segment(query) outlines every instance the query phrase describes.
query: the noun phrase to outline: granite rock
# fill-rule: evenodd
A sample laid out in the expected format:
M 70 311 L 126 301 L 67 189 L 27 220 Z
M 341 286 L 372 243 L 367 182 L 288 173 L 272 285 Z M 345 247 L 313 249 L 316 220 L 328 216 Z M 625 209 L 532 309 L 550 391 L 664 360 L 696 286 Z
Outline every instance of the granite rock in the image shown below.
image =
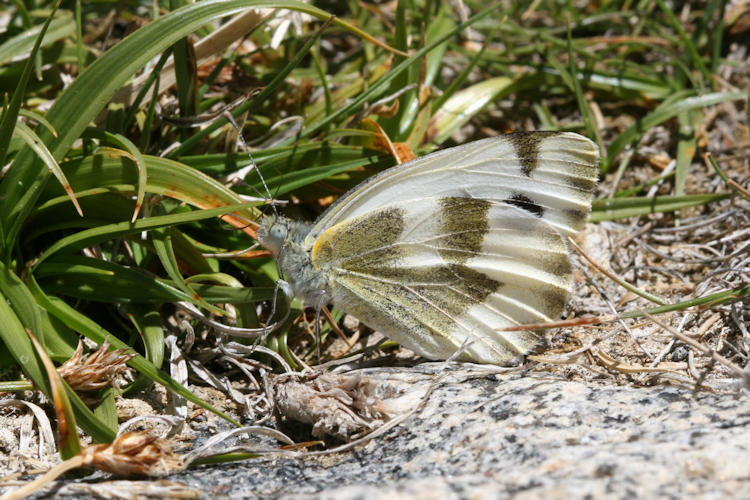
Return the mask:
M 482 374 L 470 369 L 457 369 L 439 383 L 423 410 L 402 424 L 358 449 L 329 456 L 304 459 L 272 458 L 189 470 L 170 478 L 202 489 L 208 496 L 234 498 L 277 496 L 297 499 L 312 496 L 341 499 L 370 498 L 582 498 L 642 498 L 700 496 L 706 498 L 750 498 L 750 408 L 746 393 L 708 394 L 671 386 L 633 387 L 566 381 L 555 375 L 540 373 Z M 414 405 L 434 377 L 406 372 L 389 376 L 390 383 L 403 389 Z

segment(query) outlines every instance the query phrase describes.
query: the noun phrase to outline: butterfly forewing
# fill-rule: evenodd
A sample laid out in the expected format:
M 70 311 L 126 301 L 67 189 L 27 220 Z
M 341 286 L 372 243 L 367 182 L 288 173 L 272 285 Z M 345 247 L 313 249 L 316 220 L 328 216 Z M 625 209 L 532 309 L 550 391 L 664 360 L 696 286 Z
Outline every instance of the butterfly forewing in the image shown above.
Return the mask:
M 577 134 L 552 132 L 528 132 L 486 139 L 439 151 L 385 171 L 367 180 L 342 197 L 318 219 L 306 240 L 306 245 L 312 247 L 316 238 L 328 228 L 342 221 L 397 202 L 433 197 L 465 197 L 510 203 L 541 216 L 563 234 L 572 234 L 577 231 L 589 212 L 592 193 L 596 183 L 598 150 L 591 141 Z

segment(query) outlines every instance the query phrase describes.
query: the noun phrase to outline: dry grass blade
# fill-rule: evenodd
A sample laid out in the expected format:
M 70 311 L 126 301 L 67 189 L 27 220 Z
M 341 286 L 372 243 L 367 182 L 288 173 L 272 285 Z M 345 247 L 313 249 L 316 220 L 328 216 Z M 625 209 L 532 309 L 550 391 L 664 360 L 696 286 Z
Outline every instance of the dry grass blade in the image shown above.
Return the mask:
M 353 345 L 353 344 L 343 331 L 339 328 L 336 322 L 327 306 L 322 306 L 321 311 L 325 317 L 329 324 L 331 328 L 346 344 L 350 349 Z
M 166 415 L 138 415 L 124 422 L 119 426 L 118 435 L 126 434 L 126 429 L 135 426 L 136 423 L 142 423 L 147 422 L 153 425 L 161 424 L 167 427 L 167 438 L 177 433 L 181 424 L 183 423 L 183 419 L 176 416 Z
M 628 374 L 647 373 L 647 372 L 658 373 L 670 373 L 677 376 L 681 376 L 684 374 L 670 369 L 654 367 L 649 367 L 638 365 L 626 364 L 601 351 L 596 351 L 594 354 L 605 367 L 609 369 Z
M 613 314 L 609 314 L 595 317 L 585 317 L 539 323 L 530 323 L 494 329 L 499 332 L 524 331 L 543 329 L 557 328 L 590 325 L 613 322 L 623 318 L 621 316 Z
M 711 154 L 712 153 L 708 152 L 704 154 L 704 161 L 707 167 L 714 169 L 717 174 L 721 177 L 723 181 L 747 200 L 750 200 L 750 191 L 741 185 L 736 181 L 730 178 L 725 174 Z
M 194 488 L 178 482 L 162 480 L 145 482 L 127 481 L 109 481 L 98 483 L 69 483 L 59 490 L 59 496 L 68 495 L 80 498 L 85 495 L 96 498 L 111 498 L 130 499 L 134 498 L 191 499 L 205 498 L 205 493 L 200 489 Z
M 638 288 L 632 285 L 612 272 L 607 270 L 593 259 L 577 244 L 573 238 L 568 237 L 568 244 L 572 246 L 579 254 L 583 256 L 590 265 L 600 272 L 626 289 L 650 301 L 659 305 L 665 305 L 669 303 L 663 299 Z
M 71 457 L 78 453 L 81 449 L 76 427 L 76 422 L 72 407 L 62 380 L 60 375 L 56 370 L 52 361 L 31 330 L 27 328 L 26 331 L 36 350 L 46 370 L 51 393 L 54 404 L 57 421 L 57 435 L 59 448 L 63 457 Z
M 27 401 L 16 399 L 0 400 L 0 408 L 9 406 L 26 407 L 30 409 L 38 423 L 39 435 L 39 453 L 40 459 L 45 452 L 44 451 L 46 448 L 50 453 L 54 452 L 55 440 L 50 421 L 43 409 L 37 405 Z
M 674 336 L 674 337 L 709 357 L 714 361 L 720 363 L 729 369 L 733 375 L 741 380 L 745 389 L 750 389 L 750 364 L 744 369 L 720 355 L 714 350 L 698 342 L 692 338 L 678 331 L 649 314 L 644 312 L 644 315 Z
M 212 437 L 200 446 L 183 457 L 184 462 L 186 466 L 198 460 L 216 455 L 215 448 L 221 444 L 223 447 L 221 453 L 229 453 L 240 449 L 247 451 L 248 447 L 244 446 L 240 447 L 235 447 L 228 450 L 225 441 L 240 434 L 255 435 L 262 435 L 270 437 L 286 444 L 283 449 L 272 449 L 274 450 L 256 448 L 252 449 L 251 453 L 264 454 L 289 454 L 287 447 L 298 446 L 292 439 L 281 432 L 271 428 L 259 426 L 247 426 L 223 432 Z

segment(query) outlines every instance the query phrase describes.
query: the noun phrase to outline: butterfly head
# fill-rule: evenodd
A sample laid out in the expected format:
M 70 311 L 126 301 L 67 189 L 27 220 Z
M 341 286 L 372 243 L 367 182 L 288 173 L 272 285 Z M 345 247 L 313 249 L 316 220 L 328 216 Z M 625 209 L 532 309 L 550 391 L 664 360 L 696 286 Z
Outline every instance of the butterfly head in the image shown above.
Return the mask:
M 261 224 L 257 231 L 257 240 L 267 249 L 275 255 L 277 255 L 286 242 L 289 231 L 288 225 L 289 221 L 287 218 L 275 215 L 267 215 L 263 217 Z
M 304 222 L 294 221 L 279 215 L 265 215 L 257 231 L 257 240 L 275 256 L 280 278 L 287 281 L 293 295 L 302 299 L 305 305 L 314 306 L 321 304 L 322 297 L 326 296 L 328 286 L 327 279 L 324 272 L 314 268 L 311 260 L 310 251 L 302 244 L 312 225 Z
M 272 214 L 263 216 L 261 223 L 257 231 L 257 241 L 277 257 L 283 248 L 297 247 L 301 247 L 303 241 L 310 231 L 311 224 L 304 222 L 292 220 L 282 215 Z

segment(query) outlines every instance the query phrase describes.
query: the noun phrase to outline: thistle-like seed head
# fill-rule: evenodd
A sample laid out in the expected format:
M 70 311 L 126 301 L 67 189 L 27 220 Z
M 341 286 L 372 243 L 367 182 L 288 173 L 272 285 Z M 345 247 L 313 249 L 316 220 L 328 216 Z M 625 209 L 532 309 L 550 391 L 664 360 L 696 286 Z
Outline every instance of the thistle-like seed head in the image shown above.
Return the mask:
M 73 356 L 57 369 L 58 371 L 72 389 L 78 393 L 93 392 L 114 384 L 116 376 L 127 369 L 126 363 L 137 355 L 124 349 L 109 350 L 109 343 L 105 341 L 99 349 L 87 355 L 83 355 L 83 346 L 80 340 L 78 346 Z

